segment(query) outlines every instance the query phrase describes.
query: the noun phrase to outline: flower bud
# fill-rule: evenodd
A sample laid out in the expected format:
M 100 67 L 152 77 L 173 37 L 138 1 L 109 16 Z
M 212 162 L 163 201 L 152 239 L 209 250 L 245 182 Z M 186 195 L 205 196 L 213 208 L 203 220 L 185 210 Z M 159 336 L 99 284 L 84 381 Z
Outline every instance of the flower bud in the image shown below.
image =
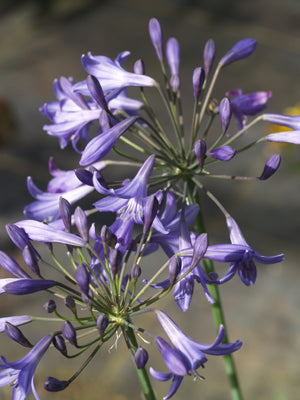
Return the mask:
M 219 108 L 219 115 L 220 115 L 222 131 L 225 132 L 227 131 L 230 121 L 232 112 L 231 109 L 231 105 L 229 99 L 226 97 L 225 97 L 220 101 Z
M 60 215 L 64 224 L 64 225 L 68 232 L 69 231 L 71 230 L 71 222 L 72 210 L 71 205 L 67 200 L 62 197 L 60 197 L 59 202 L 59 207 Z
M 106 111 L 102 110 L 101 114 L 100 112 L 99 123 L 100 127 L 103 133 L 104 132 L 112 127 L 111 126 L 111 125 L 108 113 Z
M 52 342 L 55 348 L 59 351 L 65 356 L 67 355 L 67 349 L 64 337 L 60 335 L 58 335 L 53 338 Z
M 74 217 L 76 226 L 82 238 L 87 242 L 89 237 L 88 232 L 88 225 L 87 218 L 84 211 L 78 206 L 75 210 Z
M 103 336 L 107 327 L 109 323 L 109 319 L 108 318 L 104 313 L 100 313 L 97 319 L 97 327 L 101 336 Z
M 220 65 L 224 67 L 225 66 L 230 64 L 231 63 L 247 57 L 253 53 L 256 47 L 257 41 L 253 39 L 249 38 L 248 39 L 244 39 L 235 44 L 228 53 L 225 54 L 219 62 Z
M 263 180 L 265 180 L 269 178 L 277 171 L 279 167 L 281 162 L 281 158 L 279 154 L 275 154 L 268 158 L 268 160 L 267 160 L 263 171 L 261 175 L 258 179 Z
M 30 342 L 28 340 L 23 334 L 19 328 L 8 322 L 6 322 L 5 325 L 5 332 L 9 338 L 15 341 L 21 345 L 25 347 L 31 348 L 32 346 Z
M 62 324 L 61 330 L 64 337 L 64 338 L 68 340 L 71 345 L 77 346 L 77 338 L 76 331 L 71 323 L 72 322 L 66 321 Z
M 26 264 L 34 274 L 40 276 L 40 271 L 37 257 L 36 252 L 33 251 L 33 247 L 31 246 L 26 245 L 22 251 L 23 259 Z
M 209 39 L 206 43 L 203 54 L 205 75 L 208 75 L 210 71 L 214 61 L 216 49 L 215 48 L 215 44 L 213 40 L 214 39 Z
M 163 37 L 161 28 L 160 24 L 156 18 L 152 18 L 149 23 L 149 32 L 152 43 L 159 61 L 162 61 L 164 57 L 163 44 Z
M 140 346 L 139 346 L 136 351 L 134 358 L 136 365 L 138 369 L 143 369 L 145 366 L 147 362 L 149 357 L 148 353 L 145 349 Z
M 53 313 L 56 309 L 56 302 L 52 299 L 51 299 L 47 301 L 43 306 L 44 309 L 49 313 Z
M 108 107 L 102 88 L 100 83 L 96 77 L 91 75 L 88 75 L 86 79 L 87 86 L 90 92 L 92 97 L 98 104 L 103 110 L 108 111 Z
M 84 184 L 89 186 L 93 186 L 93 174 L 89 171 L 85 169 L 80 168 L 75 170 L 76 177 Z
M 111 249 L 110 251 L 109 258 L 109 262 L 111 271 L 113 276 L 115 276 L 120 271 L 122 262 L 122 254 L 119 250 L 115 249 Z
M 105 245 L 109 246 L 110 248 L 114 248 L 117 243 L 117 238 L 106 225 L 103 225 L 101 229 L 101 231 L 100 236 L 103 243 Z
M 30 278 L 30 277 L 19 265 L 12 257 L 1 251 L 0 252 L 0 264 L 3 268 L 14 276 L 18 278 Z
M 79 265 L 75 271 L 75 278 L 83 294 L 87 297 L 89 292 L 90 275 L 87 270 L 85 266 L 81 264 L 82 265 Z
M 139 277 L 141 274 L 141 268 L 139 264 L 134 264 L 131 269 L 131 278 L 136 281 Z
M 148 197 L 147 197 L 144 209 L 144 221 L 143 232 L 145 233 L 149 231 L 152 224 L 157 214 L 158 208 L 158 202 L 157 198 L 153 195 L 152 195 Z
M 201 167 L 203 166 L 205 158 L 206 158 L 206 143 L 204 140 L 200 139 L 195 142 L 194 149 L 195 153 Z
M 75 315 L 76 311 L 76 304 L 72 296 L 71 295 L 67 295 L 64 300 L 64 302 L 67 308 L 69 308 Z
M 202 234 L 198 236 L 194 244 L 193 249 L 193 255 L 191 263 L 192 266 L 196 266 L 200 261 L 203 257 L 207 249 L 208 245 L 207 234 Z
M 140 59 L 136 61 L 134 65 L 134 73 L 142 75 L 146 74 L 145 73 L 145 65 L 143 61 L 143 60 Z
M 44 385 L 44 389 L 50 392 L 56 392 L 64 390 L 69 384 L 71 382 L 67 381 L 63 380 L 63 381 L 57 379 L 53 377 L 48 377 L 45 382 Z
M 236 154 L 236 150 L 229 146 L 223 146 L 221 147 L 213 150 L 209 153 L 210 155 L 210 156 L 218 160 L 223 161 L 228 161 L 232 159 L 235 155 Z
M 194 95 L 195 99 L 198 99 L 200 96 L 203 85 L 205 78 L 205 73 L 203 69 L 204 68 L 199 67 L 194 70 L 193 75 L 192 81 L 193 83 Z
M 173 285 L 181 269 L 182 262 L 180 257 L 178 257 L 174 256 L 170 258 L 169 265 L 168 264 L 169 274 L 170 284 Z

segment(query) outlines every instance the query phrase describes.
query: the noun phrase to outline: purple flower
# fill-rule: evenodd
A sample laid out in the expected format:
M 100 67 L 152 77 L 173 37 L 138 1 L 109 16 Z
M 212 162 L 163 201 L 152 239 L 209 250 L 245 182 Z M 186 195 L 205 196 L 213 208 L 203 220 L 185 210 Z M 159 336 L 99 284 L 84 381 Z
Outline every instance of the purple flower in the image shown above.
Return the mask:
M 167 42 L 166 53 L 169 66 L 171 74 L 171 78 L 170 82 L 171 88 L 175 91 L 179 89 L 180 83 L 179 73 L 180 61 L 180 49 L 179 44 L 176 38 L 170 38 Z
M 229 146 L 223 146 L 212 150 L 209 154 L 210 156 L 218 160 L 223 161 L 228 161 L 232 159 L 235 155 L 236 154 L 236 150 L 233 148 Z
M 82 238 L 74 234 L 58 229 L 53 228 L 49 225 L 33 220 L 25 220 L 21 221 L 18 221 L 15 225 L 21 228 L 23 228 L 28 235 L 31 240 L 40 242 L 61 243 L 73 246 L 83 247 L 87 243 Z
M 124 134 L 136 121 L 138 117 L 130 117 L 125 119 L 106 131 L 91 140 L 87 145 L 84 150 L 80 161 L 80 165 L 85 166 L 96 162 L 100 160 L 110 151 L 122 134 Z
M 222 355 L 229 354 L 238 350 L 242 345 L 240 339 L 233 343 L 221 343 L 224 338 L 224 327 L 220 325 L 218 335 L 214 343 L 210 345 L 206 345 L 195 341 L 185 335 L 172 319 L 167 316 L 164 312 L 157 310 L 156 314 L 159 321 L 168 336 L 174 347 L 173 348 L 161 338 L 157 338 L 156 342 L 166 364 L 171 373 L 162 373 L 150 368 L 151 375 L 156 379 L 163 381 L 173 378 L 170 390 L 164 400 L 168 399 L 174 395 L 178 389 L 184 376 L 193 374 L 195 376 L 199 375 L 197 371 L 198 367 L 203 367 L 205 362 L 207 361 L 206 354 L 213 355 Z
M 228 92 L 225 94 L 234 96 L 231 101 L 231 105 L 232 111 L 238 125 L 238 129 L 242 129 L 245 125 L 247 120 L 247 116 L 253 116 L 265 109 L 268 100 L 271 96 L 273 92 L 267 91 L 269 92 L 261 91 L 243 95 L 241 91 L 237 91 L 237 93 L 232 92 Z
M 263 115 L 263 120 L 274 124 L 287 127 L 294 130 L 300 130 L 300 115 L 293 115 L 295 116 L 276 114 L 269 114 L 267 113 Z
M 263 264 L 272 264 L 280 262 L 284 259 L 284 255 L 280 254 L 273 256 L 269 257 L 261 255 L 250 247 L 246 241 L 242 233 L 235 220 L 231 217 L 227 217 L 227 224 L 229 231 L 231 243 L 236 245 L 240 245 L 244 246 L 244 252 L 240 259 L 233 261 L 230 267 L 224 277 L 220 279 L 217 283 L 223 283 L 229 280 L 238 272 L 240 278 L 244 284 L 248 286 L 254 284 L 256 279 L 257 272 L 255 262 L 256 261 Z
M 230 51 L 223 56 L 219 62 L 220 65 L 224 67 L 225 66 L 231 64 L 231 63 L 247 57 L 253 53 L 256 48 L 257 41 L 253 39 L 249 38 L 240 41 L 233 46 Z
M 161 27 L 159 22 L 156 18 L 152 18 L 149 22 L 149 32 L 152 43 L 159 61 L 162 61 L 164 57 L 163 42 L 163 37 Z
M 280 154 L 276 154 L 271 156 L 270 156 L 266 162 L 264 169 L 261 175 L 258 179 L 263 180 L 269 179 L 278 169 L 280 165 L 281 161 L 281 159 Z
M 99 81 L 104 92 L 110 91 L 115 89 L 120 90 L 131 86 L 152 87 L 157 85 L 156 81 L 149 76 L 137 74 L 129 72 L 122 68 L 122 65 L 130 54 L 127 50 L 118 55 L 115 61 L 113 61 L 109 58 L 104 56 L 94 56 L 89 52 L 87 56 L 83 55 L 81 60 L 84 68 L 89 74 L 95 76 Z M 81 84 L 75 85 L 75 89 L 80 89 Z
M 28 315 L 19 315 L 21 316 L 4 317 L 0 318 L 0 333 L 5 331 L 5 325 L 6 323 L 10 323 L 16 326 L 17 326 L 29 323 L 31 322 L 31 317 Z
M 300 145 L 300 130 L 295 130 L 297 131 L 290 131 L 274 133 L 270 134 L 266 136 L 267 140 L 273 142 L 288 143 Z
M 204 65 L 205 75 L 208 75 L 210 71 L 214 61 L 216 49 L 215 48 L 215 44 L 213 40 L 214 39 L 209 39 L 206 43 L 204 49 L 203 55 Z
M 14 259 L 5 253 L 1 251 L 0 252 L 0 264 L 3 268 L 14 276 L 18 278 L 30 278 L 28 274 L 24 271 Z
M 39 362 L 51 343 L 52 339 L 52 335 L 47 335 L 40 340 L 29 352 L 26 356 L 17 361 L 9 363 L 4 357 L 0 357 L 2 363 L 0 365 L 0 386 L 11 385 L 13 386 L 13 393 L 12 395 L 13 399 L 24 400 L 29 394 L 31 389 L 37 400 L 40 400 L 34 385 L 34 373 Z
M 150 156 L 145 161 L 136 175 L 132 180 L 124 184 L 121 188 L 115 189 L 109 189 L 102 184 L 97 177 L 97 173 L 94 174 L 94 183 L 95 189 L 100 193 L 108 196 L 96 202 L 94 205 L 100 212 L 104 211 L 117 212 L 118 217 L 114 224 L 110 228 L 113 233 L 126 244 L 127 242 L 128 245 L 131 240 L 134 223 L 142 225 L 144 224 L 144 208 L 147 198 L 147 183 L 153 168 L 155 160 L 154 156 Z M 167 233 L 158 216 L 155 216 L 153 223 L 153 228 L 161 232 Z
M 52 280 L 48 280 L 38 279 L 39 280 L 20 278 L 5 278 L 0 280 L 0 294 L 5 293 L 16 295 L 24 295 L 34 293 L 38 291 L 46 290 L 56 285 L 58 283 Z

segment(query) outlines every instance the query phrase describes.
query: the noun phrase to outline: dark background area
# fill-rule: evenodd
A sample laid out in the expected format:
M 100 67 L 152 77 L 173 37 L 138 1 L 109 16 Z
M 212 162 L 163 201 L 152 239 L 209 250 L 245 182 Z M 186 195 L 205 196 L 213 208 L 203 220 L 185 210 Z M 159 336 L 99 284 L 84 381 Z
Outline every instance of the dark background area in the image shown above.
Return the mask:
M 43 190 L 49 178 L 48 165 L 49 156 L 53 155 L 59 168 L 68 169 L 74 167 L 74 153 L 71 149 L 60 150 L 56 138 L 49 137 L 41 128 L 47 121 L 38 111 L 39 105 L 54 99 L 52 84 L 54 78 L 62 76 L 74 76 L 75 82 L 86 77 L 80 62 L 81 54 L 89 51 L 114 58 L 122 50 L 130 50 L 132 54 L 124 68 L 131 70 L 136 59 L 143 58 L 149 75 L 158 76 L 159 69 L 148 34 L 148 20 L 156 16 L 162 24 L 165 39 L 174 35 L 181 44 L 181 63 L 184 109 L 187 119 L 192 108 L 191 76 L 193 69 L 202 63 L 203 47 L 208 38 L 214 38 L 219 59 L 241 38 L 252 37 L 258 40 L 257 51 L 249 58 L 224 69 L 216 87 L 215 96 L 221 98 L 225 91 L 240 87 L 247 93 L 262 90 L 271 90 L 273 95 L 268 104 L 268 111 L 280 113 L 287 107 L 293 106 L 300 101 L 299 73 L 300 69 L 300 4 L 298 0 L 234 1 L 216 0 L 98 1 L 69 0 L 23 1 L 1 0 L 0 8 L 0 248 L 13 254 L 14 250 L 6 236 L 4 225 L 22 219 L 22 208 L 32 200 L 26 190 L 26 177 L 30 175 Z M 300 151 L 294 146 L 281 146 L 269 145 L 250 152 L 248 156 L 239 158 L 226 172 L 237 172 L 235 166 L 240 168 L 238 174 L 259 175 L 269 154 L 280 151 L 283 157 L 281 168 L 273 178 L 266 182 L 241 183 L 235 182 L 212 182 L 208 184 L 237 220 L 250 244 L 266 256 L 282 252 L 286 253 L 286 261 L 280 265 L 268 266 L 258 265 L 258 281 L 254 287 L 245 288 L 237 278 L 222 289 L 231 340 L 242 338 L 245 344 L 236 357 L 245 399 L 287 400 L 299 398 L 300 389 L 299 377 L 300 329 L 299 310 L 300 301 L 299 282 L 299 234 L 300 230 L 299 201 Z M 118 352 L 103 350 L 102 354 L 66 392 L 55 394 L 41 393 L 41 399 L 66 399 L 95 398 L 121 400 L 141 398 L 140 391 L 124 345 L 120 339 Z M 207 400 L 230 399 L 222 362 L 211 357 L 205 370 L 206 382 L 201 382 L 186 378 L 175 399 L 202 399 Z M 194 297 L 192 311 L 180 316 L 170 300 L 166 306 L 174 320 L 182 319 L 184 330 L 196 340 L 209 343 L 215 335 L 209 307 L 200 293 Z M 0 316 L 28 313 L 28 308 L 38 312 L 41 308 L 36 296 L 28 296 L 27 303 L 2 295 L 0 303 Z M 39 377 L 54 375 L 62 379 L 69 377 L 77 367 L 70 362 L 65 363 L 55 354 L 48 363 L 41 363 Z M 210 238 L 213 243 L 228 240 L 223 221 L 210 204 L 205 202 Z M 169 384 L 154 382 L 159 399 L 168 392 Z M 12 361 L 16 358 L 14 347 L 8 353 L 5 346 L 0 346 L 0 352 Z M 9 398 L 10 388 L 0 388 L 0 400 Z M 152 364 L 158 369 L 163 367 L 158 354 Z M 266 125 L 261 124 L 255 128 L 257 132 L 269 129 Z M 145 325 L 151 326 L 152 321 L 146 320 Z

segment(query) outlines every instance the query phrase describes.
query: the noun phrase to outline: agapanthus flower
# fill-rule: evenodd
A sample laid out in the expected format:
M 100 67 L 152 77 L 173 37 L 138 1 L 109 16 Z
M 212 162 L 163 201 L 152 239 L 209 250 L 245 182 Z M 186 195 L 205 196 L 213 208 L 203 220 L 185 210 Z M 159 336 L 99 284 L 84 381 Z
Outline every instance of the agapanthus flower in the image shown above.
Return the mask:
M 163 381 L 173 378 L 170 390 L 164 400 L 168 399 L 174 395 L 178 389 L 184 376 L 189 375 L 199 376 L 197 369 L 204 366 L 207 361 L 206 354 L 211 355 L 222 355 L 229 354 L 238 350 L 242 345 L 241 339 L 231 343 L 222 343 L 225 334 L 224 327 L 220 324 L 218 335 L 214 343 L 210 345 L 206 345 L 195 341 L 183 333 L 183 332 L 168 315 L 157 309 L 156 314 L 158 319 L 173 345 L 174 349 L 165 342 L 162 338 L 158 338 L 157 344 L 165 362 L 171 373 L 165 373 L 159 372 L 151 368 L 149 373 L 156 379 Z
M 17 316 L 5 317 L 0 318 L 0 333 L 5 331 L 5 324 L 8 322 L 16 326 L 22 325 L 25 324 L 30 323 L 32 319 L 29 315 L 21 315 Z
M 231 48 L 229 52 L 224 55 L 219 62 L 219 64 L 223 66 L 223 67 L 241 59 L 248 57 L 250 55 L 255 51 L 257 42 L 256 40 L 249 38 L 242 40 L 238 42 Z
M 29 394 L 31 389 L 36 400 L 40 400 L 34 385 L 34 374 L 39 362 L 50 345 L 53 337 L 49 334 L 41 339 L 29 352 L 29 353 L 19 360 L 14 362 L 7 362 L 4 357 L 0 357 L 1 362 L 0 365 L 0 386 L 12 385 L 13 389 L 13 399 L 24 400 Z
M 104 92 L 110 91 L 115 89 L 120 90 L 130 86 L 147 87 L 152 87 L 157 85 L 155 80 L 149 76 L 132 73 L 125 70 L 122 66 L 124 62 L 131 53 L 125 50 L 124 52 L 120 53 L 114 61 L 105 56 L 93 56 L 90 51 L 87 55 L 83 55 L 81 60 L 84 68 L 89 74 L 94 76 L 99 80 Z M 75 90 L 79 91 L 85 86 L 83 82 L 78 84 L 74 85 Z
M 294 130 L 300 130 L 300 115 L 292 115 L 274 114 L 267 113 L 263 114 L 263 120 L 274 124 L 287 127 Z
M 252 249 L 246 241 L 238 225 L 234 219 L 230 215 L 226 220 L 229 231 L 231 243 L 233 244 L 245 246 L 244 255 L 238 260 L 233 262 L 227 272 L 219 281 L 219 283 L 223 283 L 231 279 L 237 271 L 240 278 L 244 284 L 248 286 L 254 284 L 256 280 L 257 272 L 255 261 L 256 261 L 262 264 L 272 264 L 277 263 L 283 261 L 284 257 L 282 253 L 274 256 L 264 256 Z
M 272 142 L 287 143 L 295 144 L 299 145 L 300 143 L 300 130 L 295 130 L 297 131 L 289 131 L 274 133 L 272 133 L 266 136 L 267 140 L 268 141 Z

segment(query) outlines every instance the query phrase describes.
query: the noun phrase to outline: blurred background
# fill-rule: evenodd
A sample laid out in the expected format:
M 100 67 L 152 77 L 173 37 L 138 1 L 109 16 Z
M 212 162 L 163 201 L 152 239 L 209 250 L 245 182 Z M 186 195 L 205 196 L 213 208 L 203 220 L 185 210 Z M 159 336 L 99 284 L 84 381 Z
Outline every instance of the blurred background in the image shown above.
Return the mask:
M 19 258 L 5 233 L 4 225 L 22 219 L 22 207 L 32 201 L 26 189 L 26 176 L 32 176 L 39 187 L 45 189 L 48 179 L 48 158 L 53 155 L 58 168 L 67 169 L 74 167 L 74 155 L 71 149 L 60 150 L 56 138 L 48 137 L 41 127 L 48 121 L 38 111 L 40 104 L 54 99 L 52 84 L 54 77 L 73 76 L 75 81 L 84 79 L 86 75 L 80 63 L 81 54 L 89 51 L 114 58 L 122 50 L 131 50 L 131 56 L 124 68 L 131 70 L 136 59 L 143 58 L 149 75 L 158 76 L 158 65 L 148 34 L 148 20 L 156 16 L 162 24 L 165 39 L 174 35 L 180 42 L 184 111 L 188 119 L 192 104 L 192 91 L 191 78 L 193 69 L 202 64 L 202 52 L 207 39 L 214 38 L 219 59 L 239 40 L 248 37 L 256 38 L 259 44 L 255 53 L 249 58 L 223 70 L 213 95 L 220 99 L 226 91 L 241 87 L 245 93 L 269 89 L 274 93 L 268 104 L 268 112 L 282 113 L 288 107 L 295 107 L 300 101 L 300 4 L 298 0 L 241 1 L 235 0 L 154 0 L 150 2 L 134 0 L 35 0 L 0 0 L 0 239 L 1 249 Z M 236 182 L 212 182 L 209 186 L 237 220 L 250 244 L 265 256 L 284 252 L 287 260 L 280 265 L 266 266 L 258 265 L 258 279 L 255 287 L 245 288 L 237 278 L 222 289 L 231 340 L 242 338 L 245 346 L 235 355 L 245 399 L 287 400 L 300 398 L 299 369 L 300 341 L 299 241 L 300 225 L 300 154 L 299 149 L 291 145 L 281 146 L 269 145 L 248 153 L 248 157 L 238 161 L 239 171 L 230 163 L 226 172 L 258 176 L 261 172 L 268 155 L 281 151 L 283 157 L 282 165 L 275 177 L 265 182 L 242 183 Z M 49 394 L 41 389 L 41 399 L 102 399 L 125 400 L 142 398 L 131 362 L 121 338 L 118 345 L 118 351 L 105 349 L 70 388 L 61 393 Z M 178 399 L 229 400 L 228 387 L 221 360 L 210 357 L 204 372 L 206 380 L 193 382 L 191 378 L 186 378 L 176 397 Z M 190 312 L 179 315 L 170 298 L 165 305 L 171 317 L 175 319 L 193 339 L 206 343 L 212 342 L 215 334 L 209 307 L 202 293 L 196 293 Z M 35 295 L 27 296 L 26 302 L 2 294 L 0 305 L 0 317 L 25 313 L 41 313 L 42 299 Z M 41 363 L 36 386 L 41 387 L 46 376 L 53 375 L 61 379 L 68 379 L 76 371 L 76 363 L 66 362 L 57 354 L 49 354 L 47 362 Z M 212 244 L 229 240 L 222 218 L 210 204 L 205 202 L 203 206 L 208 217 L 208 230 Z M 1 337 L 0 353 L 13 362 L 23 352 L 16 354 L 15 346 Z M 168 393 L 169 384 L 153 382 L 159 399 Z M 158 352 L 150 350 L 152 365 L 158 369 L 164 369 Z M 10 388 L 0 388 L 0 400 L 10 399 Z M 265 132 L 273 129 L 260 123 L 255 129 Z M 155 321 L 147 316 L 143 326 L 149 328 Z M 29 335 L 36 329 L 35 325 L 24 329 Z M 1 271 L 1 277 L 7 276 Z

